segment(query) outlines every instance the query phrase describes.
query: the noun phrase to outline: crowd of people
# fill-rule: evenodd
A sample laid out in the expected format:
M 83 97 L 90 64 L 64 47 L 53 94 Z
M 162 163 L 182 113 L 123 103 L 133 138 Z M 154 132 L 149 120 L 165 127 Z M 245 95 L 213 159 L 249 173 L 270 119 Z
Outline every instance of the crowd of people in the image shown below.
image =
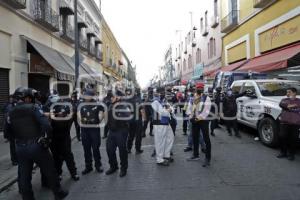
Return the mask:
M 237 112 L 236 98 L 247 94 L 234 94 L 230 89 L 223 95 L 221 89 L 217 88 L 215 93 L 211 90 L 204 94 L 204 83 L 199 83 L 187 89 L 183 93 L 162 87 L 148 88 L 147 98 L 141 98 L 140 90 L 131 88 L 125 90 L 116 87 L 108 91 L 104 99 L 96 98 L 96 93 L 92 88 L 88 88 L 80 95 L 75 91 L 70 98 L 62 98 L 56 91 L 52 91 L 45 103 L 40 102 L 38 93 L 35 89 L 19 87 L 11 97 L 9 102 L 5 108 L 5 116 L 6 120 L 4 135 L 10 142 L 11 158 L 13 165 L 18 165 L 18 181 L 19 191 L 24 200 L 34 200 L 34 195 L 31 186 L 31 177 L 34 164 L 38 165 L 41 171 L 42 186 L 50 188 L 53 192 L 56 199 L 63 199 L 69 193 L 61 188 L 60 183 L 62 176 L 62 166 L 64 161 L 74 182 L 80 179 L 72 151 L 70 134 L 72 125 L 74 123 L 77 139 L 82 142 L 84 154 L 85 166 L 81 174 L 86 175 L 94 170 L 99 173 L 105 172 L 102 166 L 100 149 L 101 141 L 101 126 L 104 130 L 103 138 L 106 138 L 106 151 L 110 167 L 104 174 L 109 175 L 114 174 L 120 168 L 119 177 L 126 177 L 128 165 L 128 154 L 132 153 L 133 145 L 137 154 L 143 154 L 142 138 L 146 136 L 146 131 L 149 124 L 149 135 L 154 137 L 154 150 L 153 155 L 156 159 L 157 165 L 165 167 L 169 166 L 174 160 L 172 151 L 178 120 L 182 120 L 183 135 L 188 135 L 187 147 L 183 148 L 185 152 L 191 151 L 193 155 L 186 160 L 191 161 L 200 160 L 200 149 L 205 155 L 205 159 L 201 166 L 206 167 L 211 165 L 212 149 L 210 136 L 215 136 L 214 130 L 220 128 L 219 119 L 223 116 L 229 136 L 232 136 L 232 128 L 236 137 L 241 138 L 236 118 Z M 281 152 L 279 158 L 287 157 L 293 161 L 295 153 L 295 137 L 298 133 L 300 121 L 300 99 L 296 98 L 297 90 L 290 88 L 287 92 L 287 98 L 282 100 L 280 104 L 282 108 L 281 123 Z M 119 152 L 120 165 L 117 159 L 117 148 Z

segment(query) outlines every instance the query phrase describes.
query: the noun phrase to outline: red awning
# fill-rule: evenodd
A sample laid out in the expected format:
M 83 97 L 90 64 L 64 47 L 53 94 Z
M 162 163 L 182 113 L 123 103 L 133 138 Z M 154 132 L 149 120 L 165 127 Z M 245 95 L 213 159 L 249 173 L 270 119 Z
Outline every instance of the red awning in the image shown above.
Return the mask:
M 247 62 L 247 60 L 244 60 L 237 62 L 221 68 L 220 71 L 222 71 L 227 72 L 236 70 L 242 66 Z
M 186 80 L 181 80 L 181 84 L 184 85 L 185 85 L 189 82 Z
M 300 53 L 300 43 L 298 43 L 281 49 L 270 52 L 254 58 L 237 70 L 240 71 L 249 71 L 249 70 L 257 72 L 264 72 L 276 70 L 283 69 L 288 67 L 288 60 Z
M 204 72 L 204 76 L 211 77 L 213 76 L 214 73 L 215 75 L 216 71 L 217 73 L 220 68 L 214 68 L 209 70 L 208 70 Z

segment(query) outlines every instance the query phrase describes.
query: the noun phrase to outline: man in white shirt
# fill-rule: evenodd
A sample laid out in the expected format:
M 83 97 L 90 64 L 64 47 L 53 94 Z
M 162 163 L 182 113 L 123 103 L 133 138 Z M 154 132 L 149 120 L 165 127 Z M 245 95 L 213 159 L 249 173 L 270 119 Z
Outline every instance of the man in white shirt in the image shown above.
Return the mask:
M 192 109 L 191 118 L 190 120 L 192 124 L 193 146 L 193 156 L 187 160 L 199 160 L 199 143 L 200 131 L 201 131 L 206 146 L 205 157 L 205 161 L 203 165 L 201 166 L 205 167 L 210 165 L 211 157 L 211 144 L 209 134 L 209 122 L 208 118 L 210 113 L 211 107 L 211 101 L 209 97 L 204 94 L 203 95 L 204 84 L 200 84 L 196 85 L 196 91 Z
M 156 90 L 154 99 L 151 105 L 153 109 L 153 127 L 154 137 L 156 156 L 156 161 L 158 165 L 164 166 L 168 166 L 170 161 L 172 161 L 171 155 L 170 155 L 174 140 L 174 136 L 170 125 L 170 113 L 172 112 L 172 108 L 165 105 L 164 100 L 164 88 L 157 88 Z

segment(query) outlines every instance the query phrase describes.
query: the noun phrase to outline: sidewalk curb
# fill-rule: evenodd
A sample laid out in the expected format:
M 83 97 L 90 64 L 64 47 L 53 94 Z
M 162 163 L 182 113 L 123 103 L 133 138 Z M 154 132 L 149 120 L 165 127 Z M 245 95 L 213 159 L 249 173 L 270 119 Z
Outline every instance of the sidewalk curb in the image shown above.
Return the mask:
M 10 177 L 7 182 L 8 183 L 4 183 L 3 185 L 0 185 L 0 193 L 4 192 L 5 191 L 9 188 L 14 184 L 17 182 L 17 173 L 13 178 L 12 177 L 10 181 Z M 75 138 L 77 137 L 75 136 L 74 135 L 71 139 L 73 144 Z M 34 171 L 37 167 L 37 166 L 33 169 Z

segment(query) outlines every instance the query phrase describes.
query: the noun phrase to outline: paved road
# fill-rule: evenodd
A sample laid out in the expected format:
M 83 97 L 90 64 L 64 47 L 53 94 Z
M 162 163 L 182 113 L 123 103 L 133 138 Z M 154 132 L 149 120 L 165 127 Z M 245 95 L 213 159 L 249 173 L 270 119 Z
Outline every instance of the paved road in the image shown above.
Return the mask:
M 128 175 L 124 178 L 119 178 L 118 174 L 107 176 L 103 174 L 98 174 L 94 172 L 86 176 L 82 177 L 80 181 L 75 183 L 69 179 L 69 174 L 65 171 L 62 183 L 71 192 L 67 199 L 72 200 L 96 200 L 100 199 L 119 200 L 130 200 L 134 199 L 143 200 L 153 200 L 157 199 L 164 200 L 197 200 L 201 199 L 218 200 L 255 200 L 259 199 L 268 200 L 299 200 L 300 196 L 300 157 L 296 156 L 296 161 L 292 162 L 285 160 L 279 160 L 275 157 L 277 150 L 265 147 L 258 142 L 253 140 L 252 130 L 242 134 L 242 139 L 227 136 L 223 129 L 216 130 L 216 137 L 212 139 L 212 149 L 213 156 L 211 168 L 202 168 L 201 161 L 190 162 L 185 160 L 191 155 L 182 151 L 186 143 L 186 136 L 182 136 L 180 130 L 178 131 L 173 151 L 175 155 L 175 161 L 170 167 L 161 167 L 156 165 L 154 159 L 150 156 L 153 150 L 153 138 L 148 136 L 143 142 L 145 152 L 141 155 L 137 155 L 133 154 L 129 155 L 129 164 Z M 50 192 L 40 187 L 40 180 L 39 173 L 35 173 L 33 179 L 33 184 L 37 200 L 49 200 L 53 198 Z M 73 147 L 76 157 L 77 165 L 80 171 L 84 168 L 82 145 L 76 141 Z M 8 190 L 0 194 L 0 199 L 15 200 L 20 199 L 15 184 Z M 108 169 L 107 158 L 103 143 L 102 145 L 102 156 L 105 169 Z

